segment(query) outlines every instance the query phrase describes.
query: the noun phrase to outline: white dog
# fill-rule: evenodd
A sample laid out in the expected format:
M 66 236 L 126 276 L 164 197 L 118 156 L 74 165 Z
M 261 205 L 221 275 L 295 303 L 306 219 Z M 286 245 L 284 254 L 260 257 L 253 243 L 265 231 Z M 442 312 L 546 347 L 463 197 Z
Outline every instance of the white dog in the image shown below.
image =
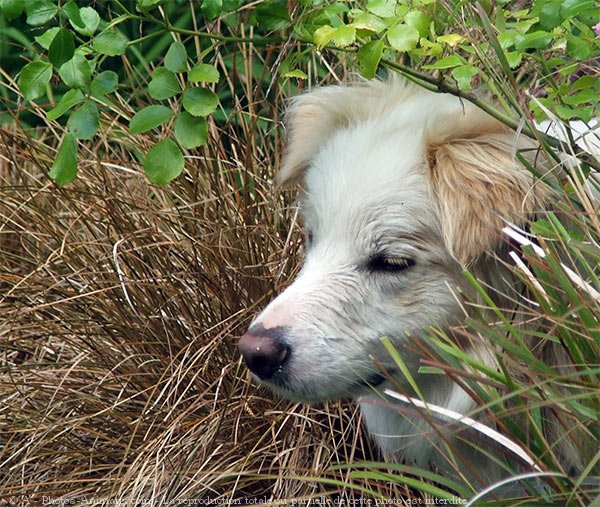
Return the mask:
M 443 442 L 464 453 L 472 470 L 464 473 L 485 483 L 498 476 L 493 466 L 461 443 L 455 433 L 437 435 L 425 419 L 392 406 L 376 393 L 386 387 L 402 385 L 408 397 L 416 394 L 380 341 L 387 336 L 397 349 L 427 402 L 467 415 L 477 404 L 452 380 L 441 375 L 418 373 L 420 356 L 414 337 L 426 337 L 431 326 L 449 327 L 465 318 L 456 290 L 469 291 L 461 271 L 466 267 L 501 293 L 516 281 L 507 269 L 488 254 L 505 251 L 500 232 L 506 221 L 519 224 L 546 205 L 551 193 L 516 161 L 515 151 L 528 144 L 478 108 L 454 96 L 433 93 L 395 80 L 321 88 L 294 99 L 288 114 L 289 144 L 277 182 L 282 187 L 302 183 L 301 210 L 307 234 L 306 260 L 298 278 L 257 317 L 238 345 L 250 370 L 276 393 L 294 400 L 323 401 L 351 397 L 360 401 L 366 426 L 387 457 L 445 469 L 444 461 L 437 449 Z M 464 344 L 477 359 L 495 367 L 494 355 L 487 344 Z

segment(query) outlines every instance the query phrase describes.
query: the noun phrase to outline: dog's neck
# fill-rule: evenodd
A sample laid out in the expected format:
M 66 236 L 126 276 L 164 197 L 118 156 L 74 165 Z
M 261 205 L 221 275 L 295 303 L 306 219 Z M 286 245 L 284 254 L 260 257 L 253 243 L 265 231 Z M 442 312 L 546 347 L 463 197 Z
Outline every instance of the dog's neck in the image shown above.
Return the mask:
M 457 423 L 418 408 L 411 404 L 399 402 L 383 394 L 383 388 L 395 389 L 389 381 L 380 386 L 381 395 L 365 396 L 358 400 L 361 408 L 363 419 L 368 431 L 382 453 L 386 461 L 414 465 L 421 469 L 438 471 L 444 475 L 459 480 L 467 480 L 488 484 L 502 476 L 499 467 L 491 467 L 488 459 L 474 449 L 473 445 L 466 443 L 460 430 L 466 428 Z M 458 385 L 439 375 L 427 375 L 426 388 L 422 393 L 428 403 L 441 406 L 463 414 L 469 414 L 477 405 Z M 468 464 L 459 466 L 456 463 Z
M 378 387 L 377 392 L 359 399 L 364 421 L 368 431 L 387 461 L 413 464 L 421 468 L 430 469 L 433 463 L 446 475 L 458 477 L 464 473 L 470 480 L 479 477 L 483 485 L 502 476 L 500 467 L 490 466 L 490 459 L 474 449 L 478 438 L 466 438 L 461 432 L 466 426 L 409 404 L 398 401 L 384 394 L 385 387 L 396 391 L 400 385 L 406 388 L 401 394 L 411 398 L 419 398 L 407 384 L 405 377 L 400 373 L 396 382 L 387 382 Z M 477 406 L 476 402 L 456 383 L 446 376 L 439 374 L 415 373 L 414 379 L 425 402 L 477 419 L 482 418 L 473 413 Z M 501 295 L 510 289 L 514 291 L 519 284 L 515 276 L 498 259 L 484 258 L 470 268 L 475 277 L 500 290 L 489 296 L 499 308 L 507 308 L 508 301 Z M 468 346 L 470 356 L 489 366 L 496 364 L 494 350 L 483 340 L 480 348 L 471 340 Z M 464 286 L 468 298 L 475 302 L 479 312 L 485 306 L 472 287 Z M 461 470 L 450 461 L 453 454 L 460 463 L 469 463 L 468 469 Z M 495 318 L 490 310 L 490 323 Z M 476 442 L 471 445 L 465 441 Z M 457 334 L 456 339 L 462 340 Z

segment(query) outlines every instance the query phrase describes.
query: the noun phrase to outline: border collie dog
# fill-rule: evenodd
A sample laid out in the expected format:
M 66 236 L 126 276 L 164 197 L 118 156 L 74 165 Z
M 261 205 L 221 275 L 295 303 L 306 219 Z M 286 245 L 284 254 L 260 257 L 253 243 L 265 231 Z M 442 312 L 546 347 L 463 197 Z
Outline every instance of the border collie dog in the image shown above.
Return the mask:
M 306 258 L 297 279 L 258 315 L 238 345 L 253 375 L 284 398 L 313 402 L 350 398 L 359 401 L 367 428 L 388 461 L 403 461 L 456 474 L 443 451 L 447 444 L 465 459 L 464 476 L 484 486 L 507 474 L 490 456 L 473 449 L 455 429 L 446 434 L 433 430 L 426 417 L 382 394 L 385 388 L 402 389 L 407 397 L 417 397 L 415 390 L 382 344 L 382 336 L 391 341 L 426 402 L 467 416 L 478 405 L 459 385 L 445 375 L 419 372 L 421 354 L 414 341 L 427 340 L 432 326 L 450 329 L 466 319 L 460 294 L 474 293 L 462 274 L 465 267 L 493 288 L 498 308 L 511 307 L 502 296 L 519 284 L 516 278 L 500 259 L 508 250 L 500 232 L 507 222 L 518 225 L 550 205 L 553 193 L 516 160 L 517 150 L 535 152 L 535 146 L 468 102 L 451 95 L 433 93 L 396 79 L 341 86 L 322 87 L 293 99 L 287 113 L 288 147 L 275 183 L 283 187 L 300 186 L 300 207 L 306 232 Z M 463 339 L 465 349 L 478 361 L 496 369 L 496 351 L 491 344 Z M 559 450 L 571 471 L 584 469 L 583 458 L 571 443 Z

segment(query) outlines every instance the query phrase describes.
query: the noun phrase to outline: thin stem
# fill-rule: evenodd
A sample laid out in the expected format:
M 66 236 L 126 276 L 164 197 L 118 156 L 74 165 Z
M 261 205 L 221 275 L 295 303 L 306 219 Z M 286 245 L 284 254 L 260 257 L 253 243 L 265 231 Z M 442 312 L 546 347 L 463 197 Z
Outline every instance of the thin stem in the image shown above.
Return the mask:
M 444 79 L 438 79 L 410 68 L 406 66 L 383 58 L 380 62 L 387 67 L 392 69 L 410 78 L 415 79 L 429 84 L 428 88 L 434 91 L 450 94 L 464 99 L 472 103 L 499 121 L 513 130 L 522 132 L 529 137 L 536 140 L 541 143 L 546 144 L 559 149 L 566 153 L 573 152 L 579 156 L 584 163 L 599 170 L 600 166 L 589 154 L 574 143 L 566 142 L 532 128 L 527 124 L 524 125 L 519 121 L 497 110 L 490 104 L 471 93 L 464 92 L 457 88 L 449 84 Z
M 130 41 L 128 42 L 128 46 L 139 44 L 144 42 L 156 36 L 161 35 L 168 32 L 165 28 L 160 30 L 152 33 L 141 37 Z
M 228 36 L 195 30 L 186 29 L 173 26 L 170 22 L 162 20 L 146 12 L 143 16 L 132 13 L 125 8 L 120 1 L 115 0 L 125 14 L 114 20 L 111 26 L 115 25 L 130 19 L 138 21 L 150 21 L 160 26 L 165 30 L 184 35 L 204 37 L 226 43 L 250 43 L 258 46 L 271 44 L 282 40 L 278 37 L 266 37 L 252 38 Z
M 404 65 L 388 60 L 382 58 L 381 63 L 386 66 L 401 73 L 425 82 L 432 85 L 430 89 L 439 92 L 448 93 L 467 100 L 486 112 L 507 126 L 515 130 L 520 127 L 519 122 L 507 115 L 499 111 L 486 102 L 471 93 L 464 92 L 447 83 L 444 79 L 440 79 L 424 74 Z M 530 137 L 534 137 L 531 133 L 527 133 Z
M 243 37 L 227 36 L 206 32 L 175 27 L 167 23 L 160 23 L 169 31 L 185 35 L 204 37 L 215 40 L 228 43 L 248 43 L 256 45 L 267 45 L 282 40 L 278 37 L 267 37 L 253 38 Z

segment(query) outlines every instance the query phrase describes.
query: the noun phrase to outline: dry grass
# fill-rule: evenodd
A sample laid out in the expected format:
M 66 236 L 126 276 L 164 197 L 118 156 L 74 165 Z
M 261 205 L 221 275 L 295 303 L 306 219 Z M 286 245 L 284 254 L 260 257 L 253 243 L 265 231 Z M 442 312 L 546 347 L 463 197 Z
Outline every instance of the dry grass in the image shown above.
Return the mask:
M 79 179 L 65 189 L 58 189 L 46 178 L 56 144 L 56 125 L 40 128 L 32 138 L 17 128 L 3 128 L 0 139 L 0 497 L 6 504 L 31 505 L 57 498 L 154 505 L 189 499 L 264 499 L 276 506 L 325 494 L 347 499 L 361 497 L 352 488 L 310 479 L 348 480 L 348 471 L 327 472 L 330 465 L 372 456 L 370 444 L 360 429 L 356 407 L 339 404 L 311 408 L 273 400 L 269 393 L 253 386 L 234 346 L 257 308 L 288 283 L 295 270 L 301 243 L 291 198 L 271 192 L 270 182 L 280 146 L 278 114 L 282 91 L 271 88 L 271 101 L 259 96 L 260 87 L 248 87 L 257 113 L 246 102 L 238 101 L 227 125 L 213 128 L 209 147 L 187 154 L 185 174 L 166 189 L 149 186 L 133 153 L 148 145 L 150 138 L 129 138 L 119 122 L 105 116 L 102 138 L 80 150 Z M 376 482 L 373 489 L 393 498 L 409 494 L 399 486 Z M 125 119 L 133 106 L 121 97 L 120 116 Z M 257 129 L 256 122 L 263 113 L 274 119 Z M 356 483 L 370 488 L 368 478 Z

